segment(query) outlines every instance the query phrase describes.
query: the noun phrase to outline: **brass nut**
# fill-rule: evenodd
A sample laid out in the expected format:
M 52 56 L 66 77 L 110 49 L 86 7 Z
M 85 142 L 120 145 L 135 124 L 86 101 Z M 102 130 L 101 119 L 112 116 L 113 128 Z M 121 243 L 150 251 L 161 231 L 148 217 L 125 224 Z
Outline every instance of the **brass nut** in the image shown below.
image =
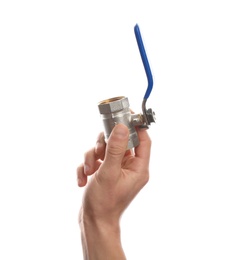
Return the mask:
M 128 98 L 127 98 L 123 96 L 119 96 L 121 97 L 117 97 L 101 101 L 98 105 L 100 114 L 107 114 L 117 112 L 122 110 L 126 108 L 129 108 L 129 103 Z

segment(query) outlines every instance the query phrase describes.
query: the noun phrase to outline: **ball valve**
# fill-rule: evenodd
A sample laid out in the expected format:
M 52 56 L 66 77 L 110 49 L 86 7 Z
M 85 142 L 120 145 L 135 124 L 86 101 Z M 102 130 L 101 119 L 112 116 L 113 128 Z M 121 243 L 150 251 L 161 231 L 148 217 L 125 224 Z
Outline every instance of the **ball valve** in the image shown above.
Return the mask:
M 141 57 L 146 74 L 148 82 L 148 86 L 143 99 L 142 104 L 142 113 L 136 114 L 131 112 L 128 98 L 124 96 L 115 97 L 101 101 L 98 105 L 99 110 L 103 123 L 104 127 L 105 141 L 107 141 L 115 125 L 119 123 L 125 124 L 129 130 L 129 139 L 127 149 L 131 149 L 139 145 L 139 141 L 137 132 L 135 127 L 145 128 L 149 128 L 150 124 L 155 122 L 155 114 L 151 108 L 146 109 L 146 102 L 149 97 L 152 90 L 153 84 L 153 78 L 144 46 L 140 31 L 138 24 L 136 24 L 134 28 L 135 35 Z

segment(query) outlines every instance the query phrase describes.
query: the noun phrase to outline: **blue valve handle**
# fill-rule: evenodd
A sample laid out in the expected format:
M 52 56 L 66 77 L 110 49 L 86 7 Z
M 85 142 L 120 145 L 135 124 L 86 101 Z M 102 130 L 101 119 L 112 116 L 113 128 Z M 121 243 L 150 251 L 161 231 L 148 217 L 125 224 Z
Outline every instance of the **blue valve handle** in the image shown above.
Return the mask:
M 143 64 L 146 74 L 148 82 L 148 86 L 144 96 L 144 100 L 147 100 L 150 95 L 151 91 L 152 91 L 153 83 L 153 79 L 152 74 L 148 60 L 144 46 L 142 38 L 138 24 L 136 24 L 134 28 L 135 35 L 139 50 L 142 60 Z

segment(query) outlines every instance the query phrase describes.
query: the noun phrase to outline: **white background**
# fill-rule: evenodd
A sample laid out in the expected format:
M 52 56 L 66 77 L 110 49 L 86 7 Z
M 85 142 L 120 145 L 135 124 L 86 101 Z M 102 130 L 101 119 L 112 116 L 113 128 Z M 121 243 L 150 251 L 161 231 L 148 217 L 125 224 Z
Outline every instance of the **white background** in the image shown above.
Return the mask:
M 140 112 L 142 99 L 146 89 L 147 83 L 134 35 L 134 24 L 139 24 L 154 77 L 154 88 L 147 104 L 156 112 L 157 121 L 149 130 L 152 139 L 151 174 L 149 183 L 139 194 L 124 214 L 122 220 L 122 242 L 128 260 L 152 260 L 235 259 L 235 101 L 235 15 L 234 1 L 199 0 L 195 1 L 147 1 L 55 1 L 51 0 L 31 1 L 4 1 L 0 2 L 0 248 L 0 260 L 21 259 L 67 259 L 83 259 L 77 217 L 84 189 L 76 187 L 76 168 L 83 159 L 83 153 L 95 143 L 98 133 L 103 130 L 96 103 L 104 99 L 121 95 L 128 96 L 133 111 Z

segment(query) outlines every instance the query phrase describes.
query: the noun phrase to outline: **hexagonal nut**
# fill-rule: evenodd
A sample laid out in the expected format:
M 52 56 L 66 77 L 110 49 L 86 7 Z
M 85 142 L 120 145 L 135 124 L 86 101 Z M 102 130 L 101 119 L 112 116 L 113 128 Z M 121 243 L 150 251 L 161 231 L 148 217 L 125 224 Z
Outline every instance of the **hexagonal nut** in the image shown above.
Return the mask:
M 117 112 L 122 110 L 126 108 L 129 108 L 129 102 L 127 97 L 121 96 L 120 97 L 116 97 L 104 100 L 99 103 L 98 106 L 100 114 L 107 114 Z

